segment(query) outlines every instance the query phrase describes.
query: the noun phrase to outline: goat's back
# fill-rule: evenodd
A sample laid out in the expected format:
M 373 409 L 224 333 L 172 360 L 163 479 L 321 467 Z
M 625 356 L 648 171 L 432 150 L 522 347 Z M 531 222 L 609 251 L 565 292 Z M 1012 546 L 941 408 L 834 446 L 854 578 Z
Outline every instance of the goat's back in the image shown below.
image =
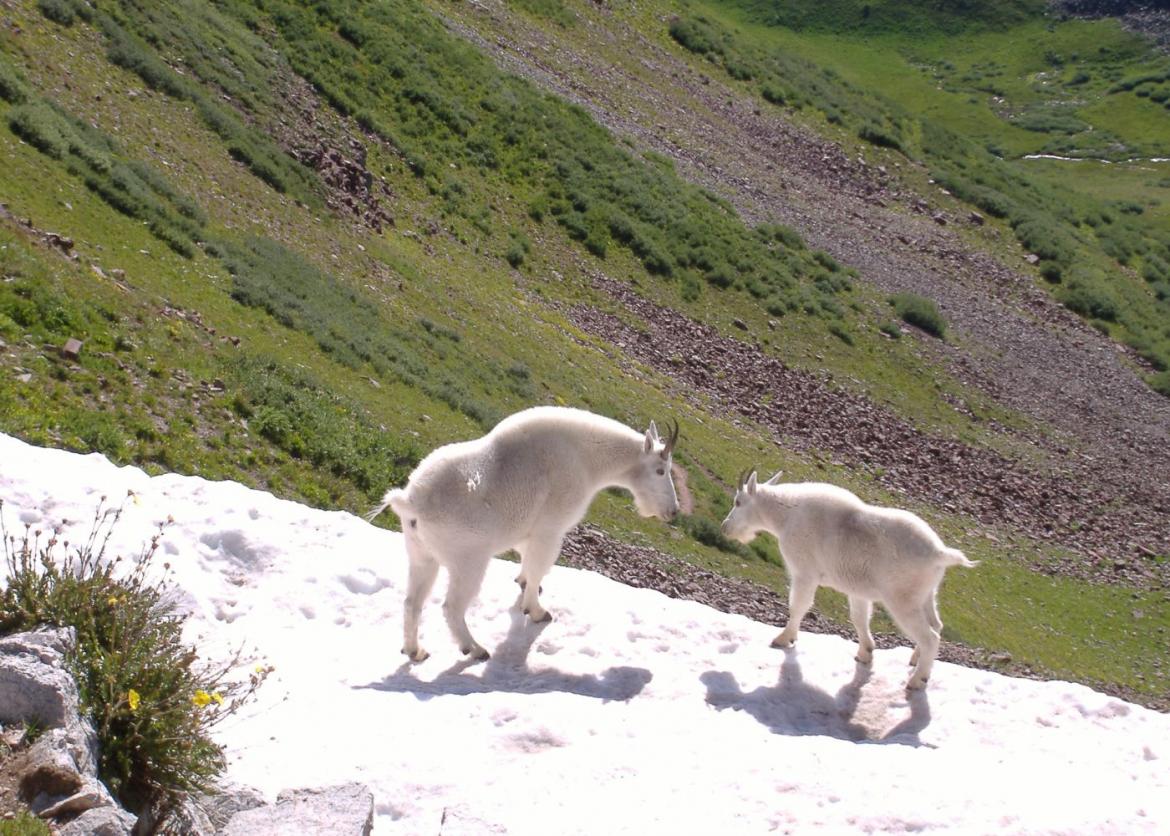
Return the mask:
M 922 577 L 932 577 L 941 569 L 960 562 L 961 552 L 947 548 L 926 522 L 909 511 L 869 505 L 845 489 L 822 483 L 781 484 L 772 489 L 771 496 L 781 509 L 782 524 L 776 532 L 782 554 L 791 571 L 815 572 L 828 584 L 846 593 L 876 597 L 887 588 Z
M 443 538 L 454 547 L 489 548 L 495 553 L 512 547 L 544 518 L 554 520 L 582 514 L 593 492 L 581 481 L 582 457 L 589 454 L 588 441 L 594 436 L 612 432 L 623 425 L 580 410 L 551 407 L 539 407 L 518 412 L 502 421 L 488 434 L 476 440 L 448 444 L 431 452 L 412 473 L 405 491 L 418 518 L 420 537 Z

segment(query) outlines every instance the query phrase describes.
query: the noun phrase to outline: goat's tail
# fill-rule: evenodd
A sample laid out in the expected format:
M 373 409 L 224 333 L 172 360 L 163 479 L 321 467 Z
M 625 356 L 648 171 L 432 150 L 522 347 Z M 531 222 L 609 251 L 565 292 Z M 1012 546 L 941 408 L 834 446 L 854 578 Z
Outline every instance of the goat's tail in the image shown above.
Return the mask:
M 408 498 L 406 489 L 401 488 L 392 488 L 384 495 L 382 503 L 366 514 L 365 519 L 371 522 L 384 510 L 389 507 L 404 521 L 413 510 Z
M 957 565 L 969 568 L 976 567 L 980 561 L 972 561 L 967 558 L 963 552 L 957 549 L 947 547 L 943 547 L 941 551 L 947 565 Z

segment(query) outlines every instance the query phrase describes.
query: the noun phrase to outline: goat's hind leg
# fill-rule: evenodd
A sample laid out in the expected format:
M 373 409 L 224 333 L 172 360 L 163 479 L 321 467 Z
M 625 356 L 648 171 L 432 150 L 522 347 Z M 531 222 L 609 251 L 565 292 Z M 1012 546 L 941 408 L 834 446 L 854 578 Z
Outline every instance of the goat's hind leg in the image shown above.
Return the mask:
M 472 636 L 467 626 L 465 618 L 467 608 L 480 589 L 491 555 L 476 556 L 467 557 L 448 565 L 450 579 L 446 598 L 443 605 L 445 616 L 461 652 L 476 660 L 487 660 L 490 655 Z
M 911 658 L 915 666 L 906 687 L 910 691 L 924 688 L 929 678 L 940 644 L 940 632 L 934 625 L 942 626 L 935 614 L 933 619 L 927 615 L 927 609 L 933 610 L 933 601 L 923 603 L 916 602 L 908 604 L 887 602 L 886 606 L 894 620 L 902 630 L 916 645 Z
M 404 644 L 402 650 L 412 661 L 419 662 L 424 661 L 429 655 L 418 643 L 418 630 L 422 607 L 433 588 L 439 566 L 438 562 L 423 549 L 416 539 L 408 535 L 406 539 L 406 549 L 409 560 L 407 591 L 404 606 Z
M 871 664 L 875 643 L 870 632 L 870 623 L 872 612 L 872 601 L 854 596 L 849 597 L 850 616 L 858 637 L 858 651 L 856 657 L 856 661 L 863 664 Z
M 923 613 L 933 630 L 941 636 L 943 625 L 938 614 L 937 605 L 937 588 L 923 605 Z M 917 665 L 919 657 L 919 647 L 916 645 L 909 661 L 909 665 Z

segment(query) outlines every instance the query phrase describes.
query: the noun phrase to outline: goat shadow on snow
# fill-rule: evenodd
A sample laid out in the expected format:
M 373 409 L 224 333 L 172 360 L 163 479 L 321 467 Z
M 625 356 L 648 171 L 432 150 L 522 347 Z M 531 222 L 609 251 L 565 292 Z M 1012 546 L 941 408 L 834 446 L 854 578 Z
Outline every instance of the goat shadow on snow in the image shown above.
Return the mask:
M 550 668 L 532 669 L 528 663 L 528 656 L 534 643 L 549 622 L 535 624 L 515 607 L 510 610 L 511 623 L 508 633 L 486 662 L 463 659 L 430 681 L 421 680 L 413 674 L 414 663 L 405 662 L 396 671 L 380 681 L 351 687 L 399 693 L 410 693 L 422 701 L 444 695 L 466 695 L 475 693 L 504 692 L 527 694 L 562 692 L 609 701 L 627 701 L 638 695 L 653 678 L 648 669 L 627 666 L 611 667 L 596 675 L 569 674 Z M 464 672 L 473 667 L 481 668 L 483 675 L 474 675 Z
M 861 743 L 892 743 L 914 746 L 933 746 L 921 741 L 918 736 L 931 722 L 929 702 L 925 690 L 905 692 L 910 715 L 890 728 L 878 728 L 886 714 L 884 708 L 878 710 L 879 717 L 871 717 L 873 705 L 867 705 L 862 717 L 857 716 L 864 686 L 871 678 L 873 666 L 856 663 L 854 677 L 834 695 L 804 681 L 795 648 L 786 648 L 777 686 L 757 688 L 745 693 L 733 674 L 726 671 L 707 671 L 699 677 L 707 689 L 706 702 L 718 710 L 730 708 L 746 712 L 774 733 L 794 736 L 820 735 Z

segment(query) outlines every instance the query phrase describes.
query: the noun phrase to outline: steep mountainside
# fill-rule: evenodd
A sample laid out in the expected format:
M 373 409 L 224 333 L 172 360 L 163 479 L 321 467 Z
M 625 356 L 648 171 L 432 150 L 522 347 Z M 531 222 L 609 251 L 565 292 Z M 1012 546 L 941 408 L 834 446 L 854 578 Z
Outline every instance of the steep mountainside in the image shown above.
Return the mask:
M 727 196 L 751 223 L 783 221 L 885 292 L 911 291 L 936 299 L 955 333 L 954 343 L 927 347 L 954 377 L 992 401 L 1029 416 L 1049 431 L 1027 439 L 1043 457 L 1017 479 L 1034 491 L 1019 513 L 1035 517 L 1035 532 L 1074 527 L 1082 537 L 1084 522 L 1120 494 L 1143 495 L 1144 519 L 1096 529 L 1104 538 L 1096 545 L 1110 551 L 1106 538 L 1125 543 L 1136 553 L 1167 551 L 1169 531 L 1160 516 L 1170 505 L 1170 402 L 1151 391 L 1134 372 L 1134 359 L 1053 300 L 1024 269 L 1024 252 L 989 254 L 986 240 L 1001 234 L 976 213 L 934 188 L 924 194 L 912 191 L 889 156 L 862 150 L 855 156 L 711 78 L 702 76 L 681 58 L 616 20 L 606 29 L 596 22 L 595 37 L 613 39 L 607 47 L 582 54 L 575 34 L 525 26 L 500 4 L 481 4 L 459 24 L 478 27 L 481 45 L 494 50 L 501 63 L 584 105 L 612 129 L 674 159 L 687 175 Z M 934 484 L 935 499 L 975 492 L 1007 497 L 1023 489 L 994 485 L 1013 474 L 1002 462 L 979 468 L 947 456 L 922 476 L 951 485 L 949 491 Z M 890 468 L 907 450 L 886 457 L 880 444 L 868 444 L 857 419 L 836 422 L 839 405 L 818 409 L 804 423 L 835 424 L 817 446 L 857 451 L 850 457 Z M 725 366 L 728 352 L 706 337 L 673 352 Z M 633 67 L 608 61 L 615 53 L 636 56 Z M 745 399 L 727 404 L 757 414 Z M 744 375 L 777 383 L 779 374 Z M 671 349 L 658 364 L 667 371 Z M 601 323 L 590 326 L 611 338 Z M 647 322 L 663 319 L 650 311 Z M 679 340 L 680 327 L 667 329 Z
M 671 527 L 635 519 L 624 496 L 604 492 L 565 552 L 578 563 L 743 610 L 786 586 L 774 541 L 739 547 L 718 535 L 736 474 L 749 465 L 846 485 L 871 501 L 912 508 L 983 565 L 948 582 L 943 607 L 951 658 L 1091 682 L 1154 705 L 1166 705 L 1170 616 L 1170 400 L 1161 394 L 1170 343 L 1166 164 L 1082 163 L 1083 178 L 1029 168 L 1028 155 L 1089 142 L 1111 118 L 1111 143 L 1147 158 L 1164 155 L 1161 59 L 1108 22 L 1054 25 L 1036 2 L 1007 3 L 997 26 L 966 15 L 926 16 L 911 47 L 896 30 L 898 4 L 875 4 L 862 40 L 817 18 L 804 29 L 767 17 L 767 4 L 476 0 L 472 3 L 252 0 L 175 2 L 0 1 L 0 432 L 166 470 L 237 479 L 321 506 L 363 511 L 435 445 L 480 434 L 503 415 L 534 403 L 577 404 L 637 425 L 676 414 L 684 426 L 678 461 L 691 511 Z M 954 37 L 990 54 L 1050 27 L 1062 44 L 1109 43 L 1086 73 L 1068 51 L 1018 82 L 1019 46 L 976 74 L 933 53 Z M 689 579 L 692 569 L 705 579 L 733 576 L 736 603 Z M 818 598 L 822 626 L 845 622 L 839 595 Z M 1035 92 L 1060 74 L 1059 102 Z

